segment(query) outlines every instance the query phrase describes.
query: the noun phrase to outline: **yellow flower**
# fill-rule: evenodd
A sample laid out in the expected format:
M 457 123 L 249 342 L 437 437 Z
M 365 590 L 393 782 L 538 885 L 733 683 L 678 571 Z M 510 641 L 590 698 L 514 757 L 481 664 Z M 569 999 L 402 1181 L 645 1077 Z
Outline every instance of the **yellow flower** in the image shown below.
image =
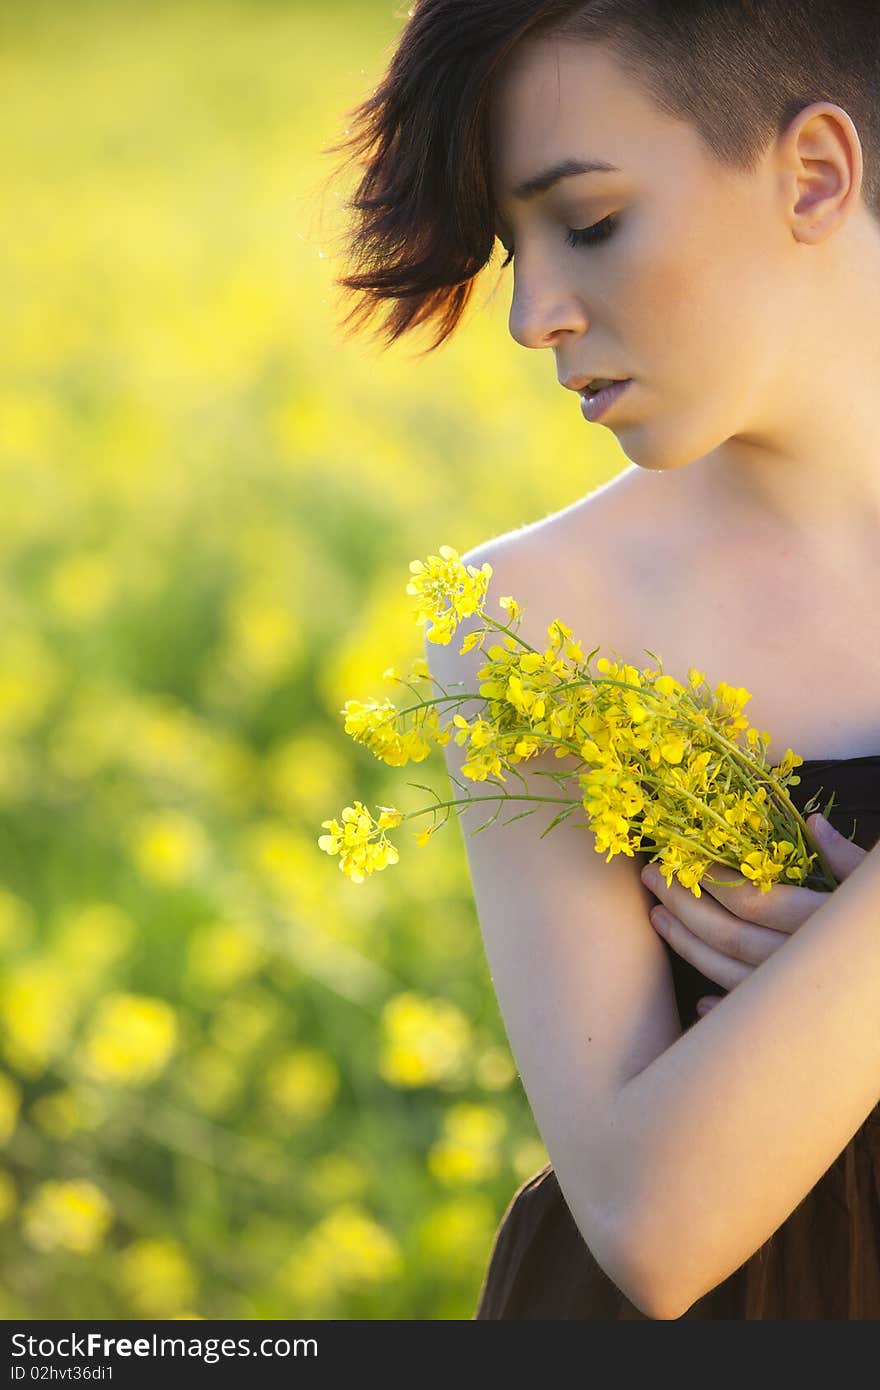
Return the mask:
M 405 592 L 416 599 L 416 623 L 423 625 L 430 621 L 433 625 L 426 633 L 427 640 L 437 644 L 448 644 L 462 618 L 481 612 L 489 580 L 493 574 L 492 566 L 486 561 L 479 570 L 474 566 L 464 564 L 456 550 L 449 545 L 441 545 L 438 555 L 430 555 L 426 562 L 413 560 L 409 567 L 412 578 L 406 586 Z
M 438 724 L 437 709 L 429 708 L 412 727 L 404 730 L 400 713 L 392 702 L 386 700 L 381 705 L 373 700 L 366 702 L 347 700 L 343 708 L 345 732 L 357 742 L 363 744 L 381 761 L 390 766 L 404 766 L 410 761 L 421 762 L 432 752 L 432 742 L 423 735 L 423 731 L 436 731 Z
M 466 750 L 460 776 L 472 782 L 490 782 L 498 788 L 498 803 L 511 800 L 558 802 L 564 807 L 546 829 L 552 829 L 580 805 L 586 812 L 596 851 L 607 858 L 649 850 L 669 885 L 674 877 L 699 898 L 701 881 L 715 860 L 736 866 L 764 891 L 781 878 L 803 883 L 817 854 L 804 854 L 804 825 L 784 789 L 800 780 L 793 773 L 802 760 L 789 748 L 776 769 L 767 765 L 768 732 L 753 729 L 742 712 L 752 694 L 721 680 L 712 692 L 702 672 L 691 666 L 685 684 L 663 671 L 661 659 L 648 651 L 658 665 L 641 670 L 629 662 L 600 655 L 595 674 L 589 668 L 598 647 L 585 656 L 570 627 L 557 617 L 547 627 L 547 647 L 537 651 L 515 635 L 523 610 L 511 594 L 497 600 L 510 625 L 493 621 L 466 634 L 460 653 L 481 647 L 492 629 L 503 634 L 503 641 L 492 643 L 476 680 L 484 710 L 467 720 L 456 706 L 475 695 L 442 695 L 398 710 L 390 701 L 345 702 L 346 731 L 388 765 L 400 766 L 454 740 Z M 407 592 L 417 600 L 417 622 L 434 621 L 427 640 L 447 644 L 462 618 L 482 611 L 492 566 L 466 566 L 451 546 L 424 561 L 412 561 Z M 381 808 L 378 821 L 356 801 L 317 843 L 329 854 L 340 854 L 340 868 L 356 882 L 398 858 L 383 832 L 409 818 L 392 808 Z M 550 748 L 558 761 L 580 751 L 582 772 L 542 772 L 561 785 L 573 778 L 579 794 L 571 798 L 521 794 L 504 786 L 517 764 Z M 437 826 L 433 824 L 414 835 L 417 846 L 426 847 Z M 452 702 L 451 720 L 441 725 L 438 712 L 445 699 Z M 393 666 L 385 677 L 400 680 Z M 447 804 L 464 805 L 467 795 Z
M 681 763 L 687 745 L 684 739 L 679 735 L 674 735 L 661 744 L 660 750 L 661 756 L 668 762 L 676 764 Z
M 317 841 L 319 848 L 329 855 L 340 855 L 339 869 L 354 883 L 363 883 L 366 876 L 398 862 L 399 856 L 396 848 L 385 836 L 385 828 L 399 825 L 404 818 L 403 814 L 392 807 L 380 807 L 381 816 L 377 822 L 360 801 L 355 801 L 353 806 L 346 807 L 342 812 L 342 825 L 335 818 L 322 821 L 321 825 L 331 833 L 320 836 Z
M 134 1241 L 119 1253 L 119 1268 L 123 1286 L 134 1308 L 143 1316 L 155 1318 L 171 1317 L 192 1300 L 196 1291 L 195 1272 L 181 1245 L 171 1237 L 146 1237 Z
M 476 647 L 482 648 L 487 635 L 486 629 L 479 629 L 469 632 L 465 637 L 459 651 L 463 655 L 468 653 Z
M 671 695 L 674 693 L 681 692 L 683 688 L 678 681 L 668 675 L 664 674 L 657 677 L 654 682 L 654 689 L 663 695 Z
M 506 1129 L 506 1120 L 500 1112 L 488 1106 L 467 1103 L 451 1106 L 444 1116 L 443 1137 L 432 1146 L 428 1156 L 428 1165 L 431 1172 L 442 1181 L 449 1184 L 479 1182 L 494 1176 L 500 1166 L 499 1143 Z
M 392 1085 L 406 1088 L 463 1081 L 472 1041 L 471 1029 L 466 1017 L 451 1001 L 427 999 L 410 991 L 396 996 L 386 1004 L 382 1014 L 382 1052 L 379 1065 L 380 1074 Z
M 393 1235 L 372 1218 L 363 1208 L 353 1202 L 345 1202 L 337 1207 L 315 1225 L 297 1245 L 281 1270 L 279 1281 L 297 1306 L 313 1311 L 326 1306 L 338 1294 L 380 1285 L 401 1275 L 403 1271 L 403 1253 Z
M 137 1085 L 151 1081 L 163 1070 L 177 1042 L 177 1022 L 173 1008 L 162 1000 L 124 993 L 107 996 L 99 1004 L 97 1014 L 83 1049 L 83 1061 L 89 1073 L 97 1079 L 116 1082 L 126 1085 Z
M 330 1056 L 316 1048 L 298 1048 L 274 1059 L 265 1078 L 264 1093 L 274 1116 L 306 1122 L 317 1119 L 330 1109 L 338 1093 L 340 1080 L 338 1068 Z
M 22 1210 L 22 1223 L 25 1237 L 32 1246 L 44 1252 L 63 1248 L 78 1253 L 88 1253 L 99 1246 L 112 1221 L 112 1207 L 103 1193 L 95 1184 L 87 1180 L 73 1181 L 48 1181 L 41 1184 Z

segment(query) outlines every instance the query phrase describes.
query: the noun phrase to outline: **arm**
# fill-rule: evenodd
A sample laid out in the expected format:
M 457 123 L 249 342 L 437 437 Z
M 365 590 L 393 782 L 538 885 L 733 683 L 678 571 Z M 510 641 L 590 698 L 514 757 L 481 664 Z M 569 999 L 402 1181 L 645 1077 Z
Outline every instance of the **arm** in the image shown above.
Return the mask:
M 779 952 L 767 960 L 706 1016 L 626 1082 L 618 1094 L 614 1126 L 619 1160 L 626 1165 L 631 1237 L 645 1270 L 657 1270 L 657 1287 L 664 1287 L 673 1318 L 730 1275 L 776 1231 L 836 1159 L 880 1099 L 880 843 Z
M 464 842 L 490 976 L 526 1096 L 572 1218 L 599 1266 L 630 1301 L 652 1318 L 670 1306 L 667 1269 L 645 1267 L 632 1236 L 629 1209 L 631 1177 L 621 1160 L 619 1138 L 614 1122 L 622 1086 L 682 1036 L 668 952 L 647 918 L 652 896 L 639 878 L 646 856 L 606 858 L 595 852 L 595 837 L 577 814 L 540 837 L 558 806 L 545 806 L 533 818 L 509 819 L 526 806 L 515 801 L 491 824 L 486 824 L 498 805 L 478 804 L 461 811 Z M 535 554 L 530 537 L 514 537 L 463 557 L 478 568 L 486 558 L 493 564 L 495 592 L 533 600 L 521 635 L 542 650 L 560 586 L 534 581 L 547 567 L 546 552 Z M 479 622 L 465 618 L 449 646 L 424 644 L 430 672 L 449 690 L 476 691 L 485 655 L 477 649 L 461 656 L 461 641 Z M 541 770 L 576 770 L 580 759 L 543 753 L 517 765 L 529 795 L 559 794 L 559 788 Z M 464 750 L 452 739 L 444 750 L 449 771 L 461 785 L 450 784 L 450 797 L 491 794 L 491 787 L 461 781 Z M 468 720 L 480 711 L 481 702 L 467 700 L 460 711 Z M 508 772 L 507 788 L 513 795 L 524 791 L 518 779 Z M 576 781 L 569 794 L 578 800 Z

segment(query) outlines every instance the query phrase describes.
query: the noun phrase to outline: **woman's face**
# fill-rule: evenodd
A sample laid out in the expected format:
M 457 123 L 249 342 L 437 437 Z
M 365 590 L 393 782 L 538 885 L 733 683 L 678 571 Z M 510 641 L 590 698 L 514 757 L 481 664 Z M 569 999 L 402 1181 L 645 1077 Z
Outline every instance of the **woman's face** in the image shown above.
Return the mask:
M 750 175 L 722 169 L 704 150 L 693 127 L 660 114 L 645 91 L 620 71 L 604 45 L 546 39 L 524 41 L 509 57 L 497 80 L 492 107 L 492 178 L 498 213 L 498 233 L 507 248 L 515 247 L 510 333 L 524 347 L 553 349 L 560 383 L 598 376 L 633 379 L 629 388 L 604 419 L 631 460 L 647 469 L 672 469 L 704 455 L 736 433 L 760 430 L 792 371 L 791 347 L 799 331 L 798 304 L 803 298 L 803 263 L 795 264 L 799 247 L 781 210 L 783 186 L 769 159 Z M 527 199 L 514 197 L 517 185 L 564 159 L 605 161 L 618 171 L 576 174 Z M 610 216 L 615 224 L 608 237 L 591 245 L 569 245 L 569 230 L 586 228 Z

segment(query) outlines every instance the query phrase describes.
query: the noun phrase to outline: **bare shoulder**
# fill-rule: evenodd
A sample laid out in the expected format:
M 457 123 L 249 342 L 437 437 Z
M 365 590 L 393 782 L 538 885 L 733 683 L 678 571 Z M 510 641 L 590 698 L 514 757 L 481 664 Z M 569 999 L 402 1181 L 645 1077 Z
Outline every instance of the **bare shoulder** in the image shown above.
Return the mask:
M 589 641 L 589 646 L 619 642 L 627 637 L 627 609 L 638 606 L 646 576 L 643 559 L 646 549 L 642 539 L 647 526 L 651 500 L 639 469 L 633 467 L 570 505 L 539 520 L 491 538 L 471 549 L 462 559 L 478 567 L 488 561 L 494 571 L 490 591 L 496 598 L 509 593 L 524 607 L 522 634 L 527 640 L 543 639 L 548 624 L 556 617 L 573 628 L 574 635 Z

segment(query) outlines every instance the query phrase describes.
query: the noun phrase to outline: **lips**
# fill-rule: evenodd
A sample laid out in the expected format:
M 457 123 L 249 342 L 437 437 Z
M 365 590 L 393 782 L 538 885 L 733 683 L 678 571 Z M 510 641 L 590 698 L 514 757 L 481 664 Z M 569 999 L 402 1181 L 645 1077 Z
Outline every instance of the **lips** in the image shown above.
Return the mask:
M 617 380 L 612 386 L 602 388 L 593 393 L 586 389 L 581 391 L 581 411 L 585 419 L 593 423 L 604 417 L 606 413 L 628 389 L 632 379 Z
M 593 373 L 589 375 L 585 374 L 573 375 L 560 382 L 567 389 L 583 394 L 594 382 L 608 382 L 615 384 L 623 380 L 629 380 L 625 378 L 614 378 L 606 373 Z

